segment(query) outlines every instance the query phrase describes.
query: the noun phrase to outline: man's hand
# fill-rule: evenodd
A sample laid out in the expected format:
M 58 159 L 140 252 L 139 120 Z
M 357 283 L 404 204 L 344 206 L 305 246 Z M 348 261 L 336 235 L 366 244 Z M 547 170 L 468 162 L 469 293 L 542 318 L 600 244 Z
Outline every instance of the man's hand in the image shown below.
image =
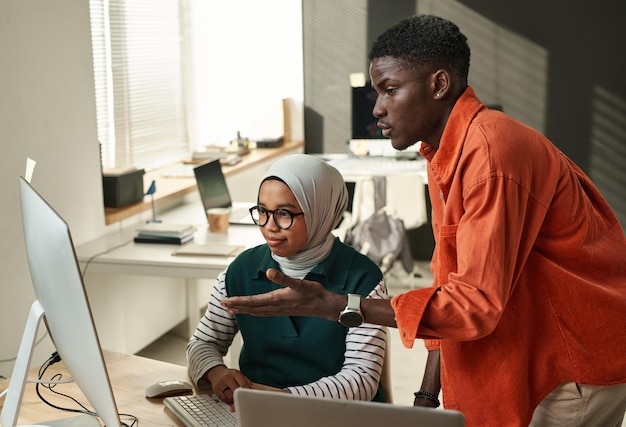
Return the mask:
M 266 275 L 269 280 L 285 287 L 268 293 L 252 296 L 231 297 L 222 301 L 222 305 L 231 313 L 240 314 L 249 314 L 257 316 L 274 316 L 281 315 L 322 317 L 336 322 L 340 312 L 346 306 L 346 297 L 327 291 L 320 283 L 312 281 L 292 278 L 274 269 L 268 269 Z

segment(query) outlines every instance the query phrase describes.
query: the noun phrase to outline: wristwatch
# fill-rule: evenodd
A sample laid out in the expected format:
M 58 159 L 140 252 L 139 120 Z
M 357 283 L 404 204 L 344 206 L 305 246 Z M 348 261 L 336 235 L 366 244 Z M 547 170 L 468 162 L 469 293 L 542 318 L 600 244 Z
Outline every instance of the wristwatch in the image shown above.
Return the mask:
M 364 319 L 360 309 L 360 302 L 361 296 L 357 294 L 348 294 L 348 302 L 346 308 L 340 313 L 338 321 L 343 325 L 347 327 L 355 327 L 360 325 L 363 323 Z

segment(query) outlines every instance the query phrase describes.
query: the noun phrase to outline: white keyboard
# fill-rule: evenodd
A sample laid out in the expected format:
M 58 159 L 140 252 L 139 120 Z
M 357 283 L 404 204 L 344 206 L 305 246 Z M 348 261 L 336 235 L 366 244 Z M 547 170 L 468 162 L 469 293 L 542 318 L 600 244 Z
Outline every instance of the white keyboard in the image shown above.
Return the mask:
M 181 422 L 187 427 L 210 427 L 237 426 L 237 421 L 235 413 L 231 412 L 229 406 L 221 401 L 213 395 L 202 394 L 200 395 L 192 395 L 168 397 L 164 399 L 164 403 Z

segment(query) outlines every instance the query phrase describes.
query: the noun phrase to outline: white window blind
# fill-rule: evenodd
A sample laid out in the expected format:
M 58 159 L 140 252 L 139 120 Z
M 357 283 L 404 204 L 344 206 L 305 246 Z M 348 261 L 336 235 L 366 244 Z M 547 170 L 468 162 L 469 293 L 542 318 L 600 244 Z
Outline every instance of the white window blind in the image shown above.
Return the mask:
M 130 166 L 149 169 L 180 159 L 188 155 L 183 79 L 185 62 L 181 52 L 185 52 L 183 35 L 184 15 L 179 0 L 90 0 L 90 5 L 97 116 L 98 136 L 101 146 L 102 164 L 103 168 L 122 168 Z

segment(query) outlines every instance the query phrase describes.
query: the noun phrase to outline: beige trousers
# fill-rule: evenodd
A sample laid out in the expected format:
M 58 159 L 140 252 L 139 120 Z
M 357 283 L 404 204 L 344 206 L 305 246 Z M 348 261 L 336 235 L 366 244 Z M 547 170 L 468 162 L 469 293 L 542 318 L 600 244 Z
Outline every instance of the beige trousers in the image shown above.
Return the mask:
M 550 393 L 535 410 L 529 427 L 621 427 L 626 410 L 626 384 L 610 386 L 599 386 L 583 385 L 571 382 L 562 384 Z

